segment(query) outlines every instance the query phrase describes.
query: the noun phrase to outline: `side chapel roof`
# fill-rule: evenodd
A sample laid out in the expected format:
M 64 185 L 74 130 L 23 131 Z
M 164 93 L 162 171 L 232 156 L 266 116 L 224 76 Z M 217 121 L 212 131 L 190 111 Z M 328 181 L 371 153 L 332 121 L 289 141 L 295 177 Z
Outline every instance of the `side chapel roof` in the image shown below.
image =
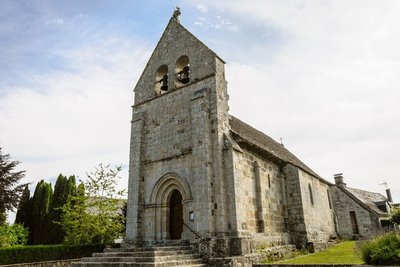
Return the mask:
M 282 145 L 271 138 L 262 132 L 245 123 L 234 116 L 230 116 L 230 122 L 231 132 L 239 137 L 244 140 L 244 141 L 261 149 L 274 157 L 298 167 L 308 173 L 328 184 L 332 184 L 325 180 L 316 173 Z
M 377 204 L 380 203 L 384 203 L 388 201 L 386 197 L 379 193 L 371 192 L 359 189 L 358 189 L 346 187 L 343 189 L 347 190 L 350 193 L 356 198 L 364 204 L 371 210 L 372 210 L 380 215 L 389 215 L 385 212 L 378 208 Z
M 245 123 L 234 116 L 230 116 L 230 129 L 236 140 L 241 139 L 241 140 L 262 150 L 272 156 L 285 162 L 296 166 L 308 173 L 328 184 L 332 185 L 333 184 L 325 180 L 316 173 L 282 145 L 274 140 L 270 137 L 262 132 Z M 343 187 L 345 188 L 339 186 L 340 189 L 365 208 L 376 213 L 381 216 L 388 216 L 388 214 L 378 208 L 377 203 L 387 202 L 387 198 L 381 194 L 353 188 Z

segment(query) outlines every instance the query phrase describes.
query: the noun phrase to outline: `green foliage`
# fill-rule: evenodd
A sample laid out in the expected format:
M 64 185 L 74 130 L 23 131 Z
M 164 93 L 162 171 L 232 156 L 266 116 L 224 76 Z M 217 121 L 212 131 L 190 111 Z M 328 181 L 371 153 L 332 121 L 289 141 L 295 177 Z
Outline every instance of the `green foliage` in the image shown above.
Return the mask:
M 0 265 L 5 264 L 10 264 L 23 263 L 44 261 L 57 260 L 67 259 L 71 259 L 90 256 L 94 252 L 99 252 L 104 249 L 104 245 L 39 245 L 37 246 L 20 246 L 5 248 L 0 248 Z
M 400 225 L 400 207 L 395 207 L 397 208 L 392 208 L 391 211 L 390 221 L 395 224 Z
M 49 236 L 47 232 L 48 221 L 49 217 L 48 213 L 51 202 L 52 196 L 52 188 L 50 183 L 47 183 L 42 180 L 37 184 L 33 197 L 33 202 L 32 215 L 33 219 L 32 223 L 33 223 L 31 231 L 32 231 L 32 244 L 47 244 Z
M 7 216 L 7 214 L 5 210 L 3 209 L 1 210 L 0 211 L 0 225 L 2 225 L 6 224 Z
M 29 220 L 30 214 L 29 200 L 30 198 L 30 191 L 28 187 L 28 185 L 26 185 L 23 192 L 19 203 L 18 208 L 16 215 L 15 223 L 21 224 L 26 227 L 29 225 L 27 225 Z
M 5 224 L 0 226 L 0 247 L 5 247 L 18 245 L 22 245 L 26 244 L 28 236 L 28 230 L 21 225 L 19 224 L 9 225 Z
M 75 175 L 68 178 L 60 174 L 57 179 L 53 194 L 51 184 L 47 183 L 42 180 L 36 186 L 33 196 L 31 198 L 28 186 L 26 185 L 19 203 L 15 222 L 23 225 L 28 228 L 30 232 L 28 240 L 28 244 L 59 244 L 63 242 L 65 235 L 64 230 L 60 224 L 62 220 L 63 214 L 62 208 L 67 202 L 68 196 L 76 193 Z
M 33 200 L 30 196 L 30 191 L 28 185 L 26 185 L 22 194 L 18 207 L 14 224 L 20 224 L 27 228 L 31 230 L 33 229 L 32 214 Z M 28 238 L 28 243 L 31 243 L 32 240 L 31 231 L 29 231 Z
M 18 207 L 19 200 L 26 184 L 17 185 L 24 176 L 25 171 L 13 171 L 19 163 L 18 161 L 12 161 L 9 154 L 2 154 L 2 148 L 0 148 L 0 225 L 5 223 L 6 218 L 5 213 L 14 209 Z
M 124 217 L 121 211 L 123 205 L 123 201 L 114 197 L 122 197 L 125 191 L 117 191 L 115 187 L 119 177 L 118 174 L 122 167 L 117 167 L 114 169 L 110 169 L 109 165 L 104 166 L 101 163 L 95 170 L 89 174 L 85 183 L 78 186 L 76 194 L 70 196 L 63 208 L 63 215 L 62 226 L 66 233 L 64 243 L 69 244 L 113 243 L 115 239 L 122 235 L 124 228 Z
M 65 232 L 61 225 L 63 214 L 62 208 L 67 202 L 68 196 L 75 193 L 76 189 L 75 176 L 71 176 L 67 179 L 68 178 L 60 173 L 55 183 L 54 192 L 49 210 L 49 216 L 48 227 L 49 233 L 48 244 L 58 244 L 62 243 L 65 237 Z
M 380 265 L 391 265 L 400 264 L 400 235 L 394 232 L 390 232 L 381 236 L 379 236 L 371 240 L 365 241 L 359 243 L 357 249 L 362 258 L 367 264 Z

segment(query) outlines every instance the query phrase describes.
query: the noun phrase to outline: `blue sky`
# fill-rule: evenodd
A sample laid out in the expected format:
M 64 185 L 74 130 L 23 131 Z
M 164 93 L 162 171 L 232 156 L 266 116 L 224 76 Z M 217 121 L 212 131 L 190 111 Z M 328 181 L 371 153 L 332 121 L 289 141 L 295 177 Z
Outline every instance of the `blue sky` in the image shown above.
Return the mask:
M 81 179 L 99 163 L 123 164 L 121 188 L 126 186 L 129 145 L 129 125 L 134 86 L 169 19 L 176 5 L 182 9 L 181 23 L 225 60 L 231 113 L 266 133 L 276 140 L 282 137 L 285 146 L 326 179 L 332 181 L 334 173 L 343 172 L 347 185 L 384 193 L 383 181 L 387 182 L 396 200 L 400 202 L 400 139 L 400 107 L 400 49 L 400 3 L 396 1 L 353 0 L 349 1 L 300 1 L 292 0 L 274 1 L 240 0 L 200 1 L 76 1 L 28 1 L 2 0 L 0 7 L 0 146 L 15 159 L 21 161 L 21 168 L 27 170 L 25 181 L 35 183 L 41 179 L 52 181 L 60 172 L 66 175 L 77 174 Z

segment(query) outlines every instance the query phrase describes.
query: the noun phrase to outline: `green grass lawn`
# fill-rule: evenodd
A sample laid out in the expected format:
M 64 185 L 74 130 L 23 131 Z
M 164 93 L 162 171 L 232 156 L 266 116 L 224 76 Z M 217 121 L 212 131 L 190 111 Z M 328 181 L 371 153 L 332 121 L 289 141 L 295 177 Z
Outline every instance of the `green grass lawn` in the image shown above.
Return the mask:
M 333 247 L 323 251 L 317 253 L 299 256 L 297 257 L 282 261 L 279 262 L 283 263 L 306 264 L 323 264 L 321 263 L 330 264 L 363 264 L 363 261 L 356 255 L 354 251 L 355 241 L 345 241 Z

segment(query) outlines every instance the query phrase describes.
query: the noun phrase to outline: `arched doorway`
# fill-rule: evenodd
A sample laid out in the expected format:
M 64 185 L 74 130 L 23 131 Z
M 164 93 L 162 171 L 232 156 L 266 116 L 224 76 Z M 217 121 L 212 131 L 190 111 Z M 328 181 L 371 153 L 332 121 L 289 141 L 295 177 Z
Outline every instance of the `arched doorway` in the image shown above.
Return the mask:
M 169 205 L 169 227 L 170 239 L 181 239 L 182 235 L 183 225 L 183 212 L 182 201 L 182 197 L 181 193 L 177 190 L 175 189 L 171 195 Z
M 183 218 L 184 214 L 188 214 L 192 200 L 192 196 L 189 184 L 187 179 L 176 173 L 170 172 L 165 174 L 160 178 L 158 180 L 154 186 L 150 198 L 149 203 L 151 203 L 148 207 L 155 210 L 149 211 L 149 215 L 153 213 L 154 223 L 154 230 L 153 232 L 154 240 L 181 239 L 187 238 L 185 232 L 183 229 Z M 171 225 L 173 229 L 171 232 Z

